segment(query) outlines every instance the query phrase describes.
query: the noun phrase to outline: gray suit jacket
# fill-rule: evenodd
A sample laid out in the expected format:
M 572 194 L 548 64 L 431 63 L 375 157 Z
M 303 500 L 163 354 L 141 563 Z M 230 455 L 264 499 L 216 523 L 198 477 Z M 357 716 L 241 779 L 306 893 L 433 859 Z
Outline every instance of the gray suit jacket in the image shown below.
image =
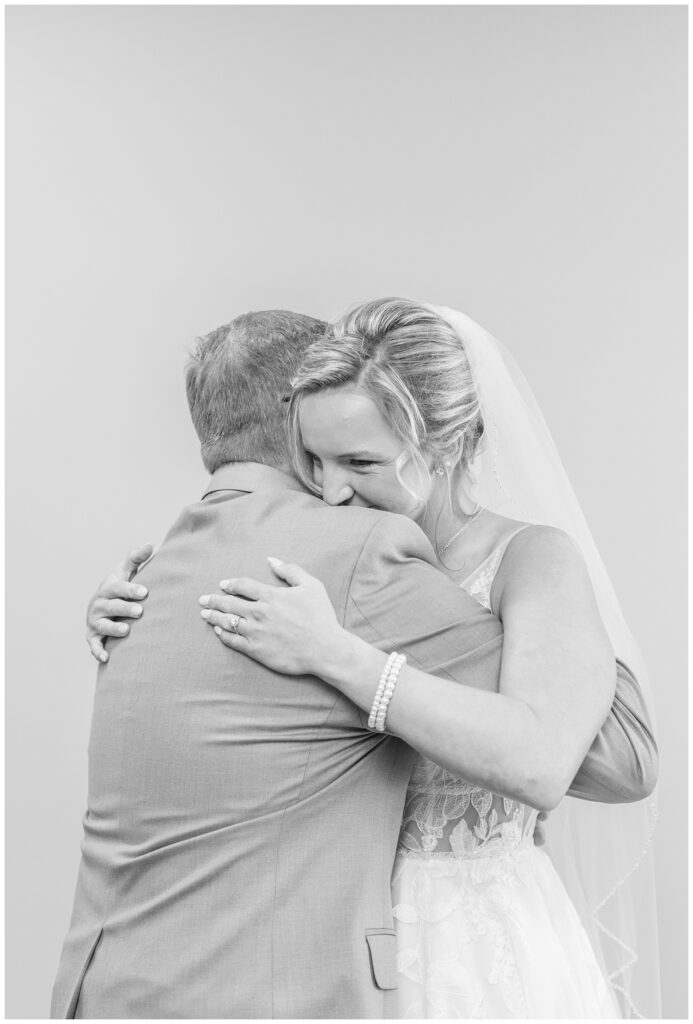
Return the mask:
M 488 689 L 498 677 L 502 636 L 498 621 L 436 570 L 430 545 L 410 520 L 369 509 L 329 507 L 303 491 L 290 476 L 255 464 L 226 465 L 215 474 L 203 500 L 185 509 L 141 577 L 149 588 L 146 615 L 126 641 L 111 641 L 111 660 L 99 669 L 89 750 L 89 793 L 74 909 L 53 992 L 51 1018 L 377 1018 L 393 1016 L 396 979 L 390 876 L 413 754 L 400 740 L 368 731 L 363 713 L 318 679 L 280 676 L 222 646 L 197 613 L 199 594 L 214 591 L 223 576 L 251 575 L 274 583 L 265 560 L 269 553 L 300 564 L 323 581 L 345 627 L 384 648 L 401 650 L 420 668 Z M 595 777 L 609 775 L 608 757 L 592 765 Z

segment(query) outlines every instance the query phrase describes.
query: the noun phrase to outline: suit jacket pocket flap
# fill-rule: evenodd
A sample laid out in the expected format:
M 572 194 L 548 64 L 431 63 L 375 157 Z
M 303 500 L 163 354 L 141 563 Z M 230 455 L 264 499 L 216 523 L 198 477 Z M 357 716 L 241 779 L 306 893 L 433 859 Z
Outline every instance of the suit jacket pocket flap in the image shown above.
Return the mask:
M 376 985 L 382 990 L 389 990 L 398 988 L 398 980 L 396 964 L 396 938 L 394 929 L 376 928 L 374 929 L 366 929 L 366 940 L 368 944 L 373 975 Z

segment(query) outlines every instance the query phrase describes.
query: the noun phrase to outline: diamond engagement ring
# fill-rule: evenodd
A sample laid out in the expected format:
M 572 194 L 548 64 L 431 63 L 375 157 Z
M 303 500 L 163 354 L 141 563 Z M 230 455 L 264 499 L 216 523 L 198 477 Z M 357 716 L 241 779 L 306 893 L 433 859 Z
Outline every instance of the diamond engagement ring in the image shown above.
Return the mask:
M 235 615 L 231 615 L 229 620 L 229 624 L 231 632 L 238 633 L 238 626 L 240 621 L 240 617 Z

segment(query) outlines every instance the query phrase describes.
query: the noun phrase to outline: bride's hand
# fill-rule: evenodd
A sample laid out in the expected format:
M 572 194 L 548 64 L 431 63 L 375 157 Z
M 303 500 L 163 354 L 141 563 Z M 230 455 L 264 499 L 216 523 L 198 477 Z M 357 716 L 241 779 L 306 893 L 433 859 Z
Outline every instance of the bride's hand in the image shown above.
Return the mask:
M 200 614 L 214 629 L 223 644 L 245 654 L 278 672 L 295 675 L 311 674 L 318 675 L 330 652 L 343 632 L 323 584 L 298 566 L 281 562 L 277 559 L 267 559 L 275 575 L 290 586 L 286 587 L 263 584 L 251 579 L 224 580 L 220 585 L 224 595 L 202 595 L 200 602 L 205 608 Z
M 145 598 L 147 594 L 147 588 L 140 584 L 130 582 L 135 573 L 148 561 L 153 552 L 153 546 L 149 544 L 134 550 L 110 573 L 102 580 L 96 593 L 90 600 L 87 610 L 87 628 L 86 639 L 92 655 L 101 662 L 107 662 L 109 656 L 103 645 L 103 639 L 109 636 L 124 637 L 129 631 L 129 624 L 117 620 L 125 617 L 137 619 L 142 615 L 142 607 L 136 602 Z

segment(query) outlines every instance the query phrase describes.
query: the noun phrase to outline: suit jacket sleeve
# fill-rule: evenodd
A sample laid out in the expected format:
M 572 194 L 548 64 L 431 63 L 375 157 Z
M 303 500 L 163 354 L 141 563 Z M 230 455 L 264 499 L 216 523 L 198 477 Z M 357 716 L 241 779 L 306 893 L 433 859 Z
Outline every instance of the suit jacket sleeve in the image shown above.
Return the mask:
M 380 518 L 366 539 L 354 569 L 347 595 L 343 625 L 380 649 L 405 653 L 409 663 L 425 672 L 490 691 L 498 691 L 502 645 L 502 630 L 499 620 L 437 569 L 433 549 L 419 528 L 407 518 L 391 514 Z M 376 678 L 373 682 L 374 693 L 378 682 Z
M 617 660 L 617 683 L 615 697 L 609 714 L 586 757 L 569 790 L 569 795 L 609 803 L 632 802 L 648 797 L 656 784 L 658 769 L 658 750 L 653 734 L 652 723 L 637 680 L 625 664 Z

